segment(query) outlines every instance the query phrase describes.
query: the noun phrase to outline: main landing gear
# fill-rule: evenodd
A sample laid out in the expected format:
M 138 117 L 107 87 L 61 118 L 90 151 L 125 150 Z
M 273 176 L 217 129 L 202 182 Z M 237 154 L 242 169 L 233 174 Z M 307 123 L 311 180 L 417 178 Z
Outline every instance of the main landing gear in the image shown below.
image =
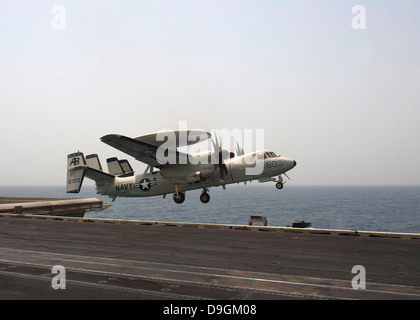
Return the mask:
M 176 203 L 179 204 L 183 203 L 185 199 L 185 193 L 181 191 L 180 186 L 177 184 L 175 184 L 175 191 L 173 195 L 173 198 Z
M 175 185 L 175 191 L 173 195 L 173 200 L 174 198 L 175 203 L 180 204 L 184 202 L 185 200 L 185 192 L 182 192 L 179 186 L 180 185 Z M 201 195 L 200 196 L 200 201 L 203 203 L 208 203 L 210 200 L 210 196 L 208 193 L 208 188 L 203 188 L 203 191 Z
M 210 195 L 208 194 L 208 190 L 207 188 L 203 188 L 203 191 L 201 195 L 200 196 L 200 200 L 202 203 L 206 203 L 209 202 L 210 198 Z
M 178 192 L 173 194 L 173 198 L 176 203 L 179 204 L 183 203 L 185 199 L 185 193 L 181 191 Z

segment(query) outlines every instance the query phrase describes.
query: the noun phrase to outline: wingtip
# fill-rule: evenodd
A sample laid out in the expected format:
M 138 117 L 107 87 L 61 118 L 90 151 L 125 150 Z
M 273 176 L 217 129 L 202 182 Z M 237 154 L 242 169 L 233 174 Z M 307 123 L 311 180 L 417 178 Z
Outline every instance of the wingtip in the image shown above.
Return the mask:
M 119 134 L 108 134 L 103 136 L 99 139 L 102 141 L 104 141 L 108 140 L 113 137 L 121 137 L 121 135 Z

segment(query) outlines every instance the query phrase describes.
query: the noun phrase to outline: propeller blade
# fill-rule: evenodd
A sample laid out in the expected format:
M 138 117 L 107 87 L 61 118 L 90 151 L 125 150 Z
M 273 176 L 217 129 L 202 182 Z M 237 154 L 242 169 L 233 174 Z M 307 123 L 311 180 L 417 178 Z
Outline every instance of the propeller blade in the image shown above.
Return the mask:
M 222 143 L 222 139 L 220 139 L 220 143 L 219 144 L 219 140 L 217 136 L 216 137 L 215 135 L 214 140 L 212 139 L 211 138 L 214 149 L 214 158 L 217 162 L 218 163 L 214 165 L 215 170 L 219 169 L 220 181 L 224 186 L 224 178 L 227 174 L 227 169 L 225 164 L 224 163 L 223 154 Z M 217 152 L 217 157 L 216 155 Z
M 236 142 L 236 152 L 238 156 L 240 156 L 244 155 L 244 151 L 242 147 L 241 149 L 238 142 Z

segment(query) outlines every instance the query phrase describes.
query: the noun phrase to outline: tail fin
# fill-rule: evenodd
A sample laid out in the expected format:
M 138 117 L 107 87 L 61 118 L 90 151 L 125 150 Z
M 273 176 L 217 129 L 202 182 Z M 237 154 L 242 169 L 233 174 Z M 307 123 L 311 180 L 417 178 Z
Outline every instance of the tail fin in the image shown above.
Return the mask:
M 79 193 L 81 187 L 85 176 L 90 179 L 94 180 L 98 188 L 98 183 L 113 183 L 116 176 L 103 172 L 98 156 L 96 154 L 92 154 L 85 157 L 82 152 L 76 152 L 68 155 L 67 164 L 67 193 Z
M 111 158 L 106 159 L 107 163 L 109 174 L 116 176 L 120 176 L 120 175 L 124 174 L 124 172 L 117 158 L 115 157 Z
M 103 171 L 100 161 L 97 154 L 91 154 L 86 156 L 86 160 L 88 167 L 93 168 L 100 171 Z
M 67 193 L 79 193 L 81 187 L 83 182 L 87 165 L 83 153 L 79 152 L 73 153 L 68 155 L 67 164 Z
M 134 175 L 134 171 L 131 166 L 128 160 L 124 159 L 123 160 L 119 160 L 120 166 L 122 167 L 125 176 L 130 176 Z
M 131 166 L 128 161 L 129 160 L 123 159 L 125 160 L 119 160 L 115 157 L 107 159 L 107 163 L 109 174 L 120 177 L 126 177 L 134 175 L 134 172 Z

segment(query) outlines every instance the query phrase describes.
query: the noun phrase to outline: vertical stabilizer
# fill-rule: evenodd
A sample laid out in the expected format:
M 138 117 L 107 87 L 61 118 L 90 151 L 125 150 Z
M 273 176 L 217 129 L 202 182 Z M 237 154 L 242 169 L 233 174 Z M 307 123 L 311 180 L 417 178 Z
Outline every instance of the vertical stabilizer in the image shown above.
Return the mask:
M 109 174 L 116 176 L 119 176 L 124 174 L 124 171 L 120 163 L 116 157 L 106 159 L 107 163 Z
M 120 165 L 124 172 L 124 176 L 130 176 L 134 175 L 134 171 L 131 166 L 127 159 L 122 159 L 124 160 L 119 160 Z
M 88 167 L 101 171 L 103 171 L 102 167 L 97 154 L 91 154 L 86 156 L 86 162 L 88 166 Z
M 79 193 L 80 189 L 82 185 L 85 173 L 86 167 L 86 162 L 83 153 L 79 152 L 73 153 L 68 155 L 67 164 L 67 193 Z

